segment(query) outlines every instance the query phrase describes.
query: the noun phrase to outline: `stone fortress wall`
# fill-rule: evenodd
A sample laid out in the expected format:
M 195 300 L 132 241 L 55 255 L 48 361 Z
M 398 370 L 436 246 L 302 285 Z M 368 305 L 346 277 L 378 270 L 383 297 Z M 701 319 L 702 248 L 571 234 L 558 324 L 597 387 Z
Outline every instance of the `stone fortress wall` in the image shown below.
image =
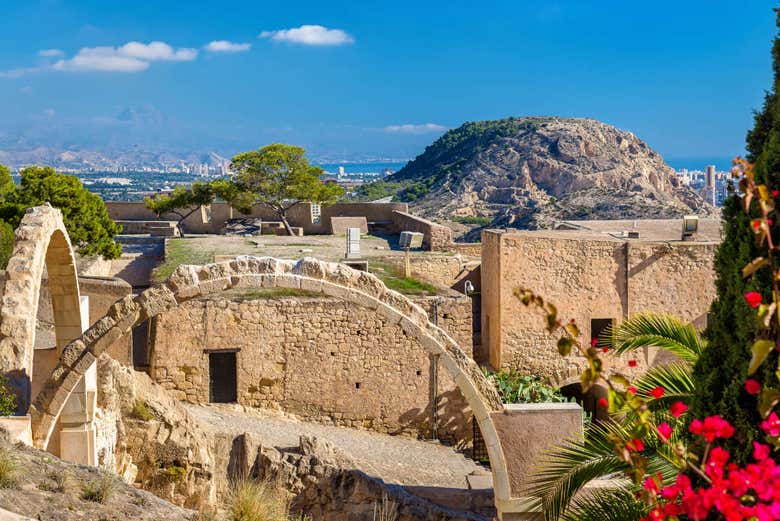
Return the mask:
M 152 325 L 150 376 L 178 398 L 193 403 L 209 403 L 209 350 L 236 349 L 238 404 L 284 411 L 306 419 L 325 423 L 428 438 L 433 436 L 433 414 L 435 402 L 438 438 L 463 446 L 468 444 L 472 436 L 471 411 L 451 377 L 434 357 L 425 353 L 417 341 L 406 336 L 400 324 L 393 324 L 375 312 L 338 299 L 305 297 L 257 298 L 249 294 L 242 298 L 221 296 L 191 301 L 157 316 Z M 471 356 L 472 311 L 470 298 L 463 297 L 431 297 L 415 299 L 416 303 Z
M 482 273 L 482 340 L 492 367 L 511 367 L 527 373 L 545 375 L 560 385 L 579 373 L 583 359 L 573 355 L 565 359 L 557 356 L 554 338 L 546 334 L 541 313 L 525 306 L 513 293 L 516 288 L 529 288 L 556 306 L 561 317 L 576 320 L 582 332 L 581 342 L 589 345 L 592 335 L 592 319 L 608 319 L 616 322 L 642 311 L 665 312 L 703 328 L 710 305 L 715 296 L 713 261 L 718 242 L 706 240 L 692 242 L 627 240 L 604 235 L 575 232 L 506 232 L 491 230 L 483 232 Z M 656 351 L 644 351 L 635 370 L 640 372 L 655 362 Z M 614 360 L 623 370 L 626 361 Z

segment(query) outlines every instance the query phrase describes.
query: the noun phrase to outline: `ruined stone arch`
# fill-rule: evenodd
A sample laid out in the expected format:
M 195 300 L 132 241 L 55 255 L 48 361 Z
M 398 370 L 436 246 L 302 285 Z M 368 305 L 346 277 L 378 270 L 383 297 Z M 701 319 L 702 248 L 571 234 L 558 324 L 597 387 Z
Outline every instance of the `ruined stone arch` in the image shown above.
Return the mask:
M 507 500 L 510 494 L 506 463 L 490 413 L 503 410 L 501 399 L 474 361 L 467 356 L 450 336 L 430 322 L 425 311 L 400 293 L 390 290 L 374 275 L 353 269 L 342 264 L 325 262 L 312 258 L 305 258 L 296 262 L 264 257 L 240 256 L 233 260 L 201 266 L 181 265 L 165 283 L 151 287 L 135 297 L 128 296 L 116 302 L 107 313 L 83 334 L 65 347 L 59 364 L 31 407 L 33 439 L 37 448 L 46 446 L 62 409 L 71 391 L 81 376 L 110 345 L 136 325 L 191 299 L 232 289 L 275 288 L 289 288 L 310 291 L 341 299 L 374 310 L 392 323 L 399 324 L 408 336 L 418 341 L 429 353 L 438 355 L 472 409 L 486 443 L 494 479 L 494 491 L 497 500 Z
M 32 399 L 31 393 L 33 374 L 37 314 L 43 276 L 47 274 L 53 312 L 57 350 L 58 355 L 68 343 L 80 337 L 83 331 L 80 295 L 75 260 L 68 235 L 59 210 L 47 205 L 28 209 L 16 230 L 13 251 L 7 266 L 3 296 L 0 306 L 0 363 L 17 397 L 17 414 L 26 414 Z

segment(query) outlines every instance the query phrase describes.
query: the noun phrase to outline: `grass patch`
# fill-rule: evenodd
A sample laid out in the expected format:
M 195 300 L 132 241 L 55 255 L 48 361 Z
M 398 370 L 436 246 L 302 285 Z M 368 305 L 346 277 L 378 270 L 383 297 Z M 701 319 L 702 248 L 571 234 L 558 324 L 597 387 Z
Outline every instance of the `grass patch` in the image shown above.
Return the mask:
M 99 479 L 88 482 L 82 486 L 82 491 L 81 498 L 86 501 L 91 501 L 106 504 L 113 496 L 117 490 L 117 484 L 115 479 L 111 476 L 107 474 L 103 474 Z
M 56 493 L 61 493 L 66 492 L 70 487 L 71 477 L 68 471 L 63 470 L 61 471 L 52 471 L 47 476 L 49 481 L 42 483 L 38 486 L 39 489 Z
M 0 488 L 12 488 L 18 485 L 19 471 L 19 463 L 9 447 L 4 447 L 0 447 Z
M 390 289 L 409 295 L 435 295 L 439 292 L 436 287 L 428 283 L 412 277 L 404 277 L 402 271 L 398 268 L 391 264 L 379 261 L 373 261 L 368 264 L 371 266 L 371 272 L 379 278 Z
M 155 418 L 155 415 L 153 411 L 146 402 L 140 400 L 136 400 L 133 407 L 132 414 L 134 418 L 144 421 L 149 421 Z
M 324 297 L 323 293 L 305 290 L 290 288 L 270 288 L 266 289 L 229 290 L 220 294 L 220 296 L 229 299 L 253 300 L 268 299 L 279 299 L 287 297 L 299 297 L 320 298 Z
M 179 265 L 186 264 L 202 265 L 212 262 L 214 252 L 210 250 L 206 250 L 198 246 L 197 242 L 186 238 L 176 238 L 172 239 L 168 239 L 166 245 L 166 256 L 165 261 L 154 270 L 153 277 L 155 282 L 162 282 L 168 279 Z
M 230 521 L 290 521 L 290 500 L 287 494 L 280 486 L 267 481 L 258 481 L 244 480 L 233 485 L 229 498 L 227 508 Z
M 451 216 L 450 220 L 461 224 L 470 225 L 487 226 L 494 220 L 489 217 L 475 216 Z

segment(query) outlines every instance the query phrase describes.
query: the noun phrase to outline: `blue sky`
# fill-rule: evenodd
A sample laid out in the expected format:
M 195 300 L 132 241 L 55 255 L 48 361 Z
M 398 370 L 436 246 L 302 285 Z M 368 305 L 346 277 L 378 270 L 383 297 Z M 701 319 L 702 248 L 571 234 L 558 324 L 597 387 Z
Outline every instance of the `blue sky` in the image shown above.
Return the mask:
M 730 156 L 742 152 L 745 131 L 771 80 L 770 47 L 774 31 L 773 1 L 657 1 L 645 3 L 605 0 L 421 1 L 290 2 L 234 1 L 4 1 L 0 8 L 0 143 L 86 147 L 125 146 L 136 142 L 178 150 L 202 148 L 231 153 L 277 140 L 302 144 L 321 157 L 414 156 L 444 131 L 465 121 L 527 115 L 588 116 L 631 131 L 668 157 Z

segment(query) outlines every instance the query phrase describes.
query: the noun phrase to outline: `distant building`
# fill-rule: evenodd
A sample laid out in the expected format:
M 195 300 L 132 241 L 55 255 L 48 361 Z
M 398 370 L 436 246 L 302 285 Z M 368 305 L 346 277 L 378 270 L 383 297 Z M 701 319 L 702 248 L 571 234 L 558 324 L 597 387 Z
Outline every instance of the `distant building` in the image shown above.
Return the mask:
M 705 169 L 705 199 L 709 202 L 714 206 L 716 205 L 716 179 L 717 173 L 714 165 L 707 165 Z

